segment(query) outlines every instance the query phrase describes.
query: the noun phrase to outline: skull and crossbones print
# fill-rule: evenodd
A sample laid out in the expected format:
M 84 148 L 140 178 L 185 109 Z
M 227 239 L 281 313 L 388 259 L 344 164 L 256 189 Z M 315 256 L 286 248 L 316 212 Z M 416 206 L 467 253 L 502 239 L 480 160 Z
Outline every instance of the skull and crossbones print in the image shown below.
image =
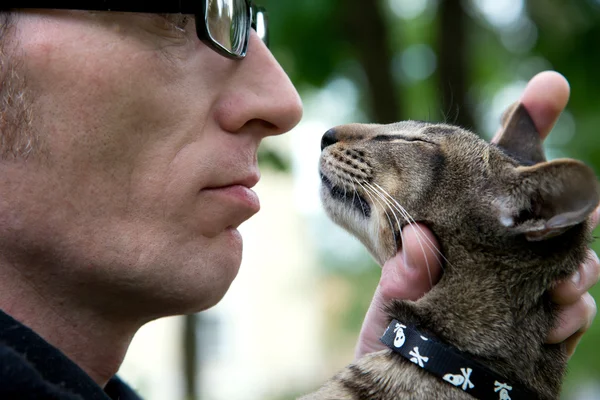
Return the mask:
M 472 368 L 460 368 L 461 374 L 463 375 L 457 374 L 451 374 L 449 373 L 443 376 L 443 379 L 448 382 L 457 387 L 461 387 L 465 391 L 468 389 L 472 389 L 476 386 L 470 381 L 470 377 L 472 372 Z
M 396 322 L 394 329 L 394 331 L 396 335 L 394 341 L 394 347 L 399 348 L 403 346 L 405 342 L 406 338 L 404 330 L 407 326 L 397 323 Z
M 424 368 L 424 363 L 425 363 L 430 360 L 429 359 L 428 357 L 422 356 L 419 354 L 419 350 L 418 347 L 414 347 L 412 351 L 409 352 L 409 355 L 413 357 L 409 359 L 411 360 L 410 361 L 418 365 L 422 368 Z
M 512 387 L 504 383 L 499 382 L 495 380 L 495 386 L 494 390 L 495 392 L 499 392 L 499 400 L 511 400 L 511 398 L 508 392 L 512 390 Z

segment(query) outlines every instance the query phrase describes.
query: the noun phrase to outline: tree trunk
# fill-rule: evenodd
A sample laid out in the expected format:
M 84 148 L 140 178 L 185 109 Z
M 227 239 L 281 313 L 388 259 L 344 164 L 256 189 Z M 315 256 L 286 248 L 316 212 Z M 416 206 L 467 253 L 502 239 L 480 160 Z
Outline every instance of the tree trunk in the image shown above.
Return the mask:
M 345 11 L 346 33 L 348 40 L 352 42 L 358 58 L 364 69 L 369 87 L 370 101 L 370 117 L 373 122 L 382 123 L 390 123 L 402 119 L 401 104 L 391 70 L 392 60 L 392 54 L 389 43 L 387 26 L 383 17 L 379 1 L 345 0 L 342 7 Z
M 193 400 L 197 399 L 198 388 L 197 383 L 198 362 L 197 357 L 197 316 L 194 314 L 184 316 L 184 324 L 182 345 L 183 365 L 185 384 L 185 400 Z
M 471 106 L 467 102 L 468 81 L 467 77 L 469 68 L 467 60 L 466 26 L 467 16 L 463 10 L 460 0 L 440 0 L 438 13 L 439 23 L 437 42 L 437 51 L 439 59 L 439 89 L 441 96 L 441 107 L 447 122 L 456 124 L 469 129 L 475 129 Z

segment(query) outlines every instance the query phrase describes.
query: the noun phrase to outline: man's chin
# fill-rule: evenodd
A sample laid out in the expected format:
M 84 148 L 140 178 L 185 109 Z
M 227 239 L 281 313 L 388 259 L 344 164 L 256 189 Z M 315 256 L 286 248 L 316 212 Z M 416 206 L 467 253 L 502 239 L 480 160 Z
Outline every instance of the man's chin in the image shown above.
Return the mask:
M 241 266 L 243 242 L 241 234 L 237 229 L 232 227 L 225 230 L 224 234 L 225 238 L 224 242 L 219 243 L 219 249 L 212 254 L 211 265 L 203 265 L 206 269 L 201 284 L 204 290 L 203 296 L 198 298 L 199 302 L 192 312 L 199 312 L 215 306 L 226 294 L 237 275 Z
M 151 315 L 151 319 L 175 315 L 190 314 L 203 311 L 214 306 L 222 300 L 239 272 L 242 256 L 242 238 L 238 230 L 234 228 L 227 228 L 219 235 L 210 239 L 204 238 L 201 244 L 189 242 L 190 246 L 180 253 L 174 251 L 169 255 L 167 251 L 161 256 L 162 262 L 158 263 L 160 271 L 159 275 L 149 280 L 148 285 L 137 285 L 135 293 L 127 294 L 138 299 L 138 304 L 143 307 L 137 311 L 143 313 L 148 311 Z
M 227 276 L 223 276 L 214 280 L 210 286 L 200 285 L 194 288 L 193 283 L 189 285 L 185 293 L 178 292 L 171 296 L 154 299 L 156 302 L 156 314 L 152 319 L 171 316 L 191 314 L 201 312 L 213 307 L 221 301 L 229 289 L 234 279 Z
M 231 226 L 226 228 L 224 233 L 226 234 L 231 242 L 231 244 L 241 249 L 243 242 L 242 237 L 237 227 L 233 227 Z

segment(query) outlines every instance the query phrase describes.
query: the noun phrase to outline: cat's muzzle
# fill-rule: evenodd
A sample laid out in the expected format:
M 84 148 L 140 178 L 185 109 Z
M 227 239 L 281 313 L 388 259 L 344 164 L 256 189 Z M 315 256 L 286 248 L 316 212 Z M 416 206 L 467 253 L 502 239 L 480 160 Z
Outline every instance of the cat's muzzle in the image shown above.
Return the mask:
M 355 209 L 361 213 L 368 219 L 371 215 L 371 205 L 354 189 L 346 189 L 338 185 L 333 184 L 331 180 L 323 173 L 321 173 L 321 179 L 323 186 L 327 188 L 332 198 L 334 199 L 350 205 Z

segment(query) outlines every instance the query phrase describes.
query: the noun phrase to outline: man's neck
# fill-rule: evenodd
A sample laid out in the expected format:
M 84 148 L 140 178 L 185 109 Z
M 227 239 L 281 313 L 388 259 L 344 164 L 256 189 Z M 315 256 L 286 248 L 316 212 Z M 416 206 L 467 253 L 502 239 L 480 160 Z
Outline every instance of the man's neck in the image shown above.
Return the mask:
M 100 387 L 104 387 L 110 378 L 116 374 L 123 360 L 132 337 L 143 322 L 119 321 L 92 310 L 79 308 L 74 300 L 48 294 L 26 282 L 13 280 L 8 282 L 3 279 L 0 285 L 0 309 L 31 329 L 53 346 L 57 348 L 89 375 Z

